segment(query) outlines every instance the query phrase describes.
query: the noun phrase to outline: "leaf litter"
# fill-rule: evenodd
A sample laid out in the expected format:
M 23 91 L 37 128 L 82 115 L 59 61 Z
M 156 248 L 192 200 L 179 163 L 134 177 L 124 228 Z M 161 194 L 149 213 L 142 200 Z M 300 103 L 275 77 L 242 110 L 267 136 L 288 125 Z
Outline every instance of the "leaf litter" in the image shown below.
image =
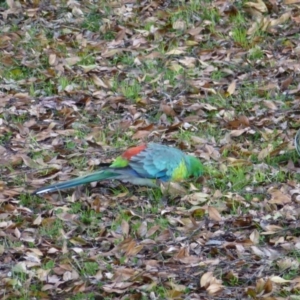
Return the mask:
M 242 3 L 223 1 L 145 1 L 71 1 L 29 2 L 8 0 L 0 4 L 0 155 L 0 233 L 3 241 L 0 246 L 2 268 L 0 276 L 1 299 L 101 299 L 243 299 L 294 299 L 299 292 L 298 255 L 300 246 L 298 237 L 299 217 L 299 160 L 292 144 L 296 131 L 300 126 L 299 109 L 299 45 L 298 38 L 299 12 L 298 1 L 246 1 Z M 90 172 L 102 164 L 107 164 L 125 148 L 146 141 L 161 142 L 174 145 L 201 158 L 207 171 L 198 181 L 162 186 L 161 192 L 107 181 L 64 192 L 34 197 L 29 193 L 44 184 L 61 181 Z

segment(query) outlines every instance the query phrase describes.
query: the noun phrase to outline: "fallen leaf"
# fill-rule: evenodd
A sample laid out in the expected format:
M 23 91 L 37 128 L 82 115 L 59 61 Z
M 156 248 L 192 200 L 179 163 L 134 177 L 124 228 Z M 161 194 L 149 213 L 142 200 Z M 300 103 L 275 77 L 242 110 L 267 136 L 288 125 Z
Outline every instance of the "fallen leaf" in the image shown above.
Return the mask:
M 215 221 L 222 221 L 222 218 L 220 214 L 217 210 L 217 209 L 211 206 L 208 206 L 208 213 L 210 218 Z

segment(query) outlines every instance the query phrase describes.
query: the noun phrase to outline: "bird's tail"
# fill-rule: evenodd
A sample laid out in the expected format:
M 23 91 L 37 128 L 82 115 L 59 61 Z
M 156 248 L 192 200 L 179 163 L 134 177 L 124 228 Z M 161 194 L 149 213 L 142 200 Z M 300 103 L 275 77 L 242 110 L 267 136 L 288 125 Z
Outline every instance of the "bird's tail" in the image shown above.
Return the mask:
M 36 195 L 48 192 L 57 191 L 69 188 L 75 187 L 79 185 L 107 179 L 117 178 L 120 174 L 111 170 L 102 170 L 97 172 L 67 181 L 60 183 L 50 185 L 36 190 L 33 194 Z

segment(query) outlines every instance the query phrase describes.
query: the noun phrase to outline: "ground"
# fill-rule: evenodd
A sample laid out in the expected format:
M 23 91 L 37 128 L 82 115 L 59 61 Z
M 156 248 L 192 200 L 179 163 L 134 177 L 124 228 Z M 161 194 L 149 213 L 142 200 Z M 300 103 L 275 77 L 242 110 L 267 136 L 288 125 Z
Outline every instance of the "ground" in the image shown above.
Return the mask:
M 100 1 L 22 1 L 7 0 L 0 2 L 0 250 L 1 255 L 0 290 L 1 299 L 242 299 L 300 299 L 300 254 L 299 221 L 300 211 L 299 158 L 292 141 L 300 125 L 300 89 L 299 80 L 300 62 L 300 0 L 211 1 L 199 0 L 140 1 L 136 0 Z M 157 189 L 137 187 L 115 181 L 104 181 L 73 189 L 36 196 L 31 194 L 35 189 L 91 172 L 104 163 L 108 163 L 128 147 L 151 141 L 173 146 L 201 159 L 204 166 L 204 176 Z

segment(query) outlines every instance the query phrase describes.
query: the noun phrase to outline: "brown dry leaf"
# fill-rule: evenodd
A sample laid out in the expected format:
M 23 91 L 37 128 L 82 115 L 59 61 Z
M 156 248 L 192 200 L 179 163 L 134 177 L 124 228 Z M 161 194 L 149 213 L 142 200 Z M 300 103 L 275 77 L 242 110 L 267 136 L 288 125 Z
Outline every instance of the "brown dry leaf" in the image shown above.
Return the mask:
M 250 122 L 248 118 L 244 115 L 240 116 L 237 119 L 230 121 L 227 122 L 229 128 L 232 129 L 237 129 L 241 127 L 248 127 L 250 126 Z
M 251 250 L 253 253 L 254 254 L 257 256 L 262 258 L 265 257 L 265 252 L 259 248 L 255 246 L 251 246 Z
M 69 240 L 73 245 L 79 246 L 83 246 L 87 244 L 87 241 L 86 240 L 82 238 L 77 236 L 78 237 L 75 237 Z
M 147 232 L 146 237 L 149 237 L 156 233 L 160 228 L 160 226 L 156 225 L 154 226 L 152 226 Z
M 265 226 L 264 230 L 267 230 L 261 233 L 263 235 L 268 235 L 283 231 L 283 228 L 281 226 L 273 225 L 269 225 Z
M 183 69 L 181 65 L 175 61 L 172 61 L 168 67 L 169 69 L 177 73 L 181 71 Z
M 294 270 L 292 269 L 298 269 L 300 265 L 299 261 L 295 259 L 291 258 L 282 258 L 276 262 L 277 265 L 281 271 L 288 269 Z
M 33 222 L 34 225 L 40 225 L 42 222 L 42 216 L 40 215 L 39 214 Z
M 248 129 L 246 128 L 244 129 L 233 130 L 230 132 L 230 136 L 232 137 L 236 137 L 240 136 L 246 132 L 247 132 Z
M 156 238 L 155 241 L 161 242 L 165 242 L 171 238 L 171 234 L 170 230 L 166 229 L 167 230 L 163 230 Z
M 291 83 L 293 82 L 294 77 L 293 75 L 288 77 L 284 80 L 283 80 L 280 87 L 281 91 L 283 91 L 287 90 Z
M 122 232 L 124 236 L 128 236 L 130 228 L 129 223 L 127 221 L 123 220 L 122 219 L 121 226 Z
M 262 13 L 266 13 L 268 10 L 268 9 L 265 3 L 261 0 L 256 0 L 256 2 L 247 2 L 243 5 L 246 7 L 254 8 L 255 9 Z
M 214 279 L 213 272 L 207 272 L 203 274 L 200 280 L 200 286 L 203 287 L 208 287 L 210 285 L 211 281 L 215 280 Z
M 271 20 L 269 25 L 270 27 L 274 27 L 284 23 L 289 20 L 290 20 L 291 16 L 291 11 L 287 12 L 283 14 L 277 19 L 273 19 Z
M 174 255 L 174 258 L 177 259 L 181 259 L 185 257 L 188 257 L 189 255 L 189 251 L 188 247 L 181 247 L 183 248 L 179 249 L 178 253 Z
M 295 4 L 300 3 L 300 0 L 283 0 L 283 4 L 286 5 Z
M 221 281 L 216 279 L 213 275 L 213 272 L 207 272 L 201 277 L 200 282 L 200 286 L 206 289 L 209 294 L 212 295 L 213 295 L 223 290 L 224 287 L 222 286 Z
M 81 59 L 81 58 L 76 56 L 72 56 L 72 57 L 65 58 L 65 60 L 68 66 L 72 66 L 77 64 Z
M 219 161 L 220 155 L 220 154 L 215 148 L 211 146 L 206 144 L 205 146 L 205 150 L 206 150 L 210 158 L 211 158 L 217 161 L 218 159 Z
M 284 205 L 291 202 L 291 197 L 290 195 L 285 193 L 278 189 L 273 188 L 271 187 L 268 191 L 268 192 L 271 196 L 271 199 L 267 202 L 275 204 Z
M 233 95 L 236 89 L 236 81 L 234 81 L 236 80 L 232 81 L 230 85 L 228 86 L 227 91 L 228 96 L 229 96 Z
M 168 299 L 178 299 L 179 297 L 183 295 L 183 291 L 176 290 L 174 289 L 170 289 L 172 290 L 167 290 L 166 295 Z
M 22 158 L 22 159 L 25 165 L 34 169 L 39 168 L 37 167 L 42 167 L 31 159 L 31 158 L 24 154 L 23 154 L 19 156 Z
M 55 53 L 53 53 L 49 55 L 49 65 L 55 65 L 57 61 L 57 57 Z
M 135 256 L 145 247 L 142 245 L 137 245 L 134 247 L 128 247 L 128 248 L 125 254 L 127 256 Z
M 151 52 L 147 55 L 143 56 L 144 59 L 149 59 L 149 60 L 161 58 L 162 56 L 162 54 L 160 52 L 154 51 L 152 52 Z M 158 78 L 157 79 L 158 81 Z
M 173 49 L 167 52 L 166 55 L 177 55 L 184 54 L 186 52 L 186 48 L 184 47 L 180 47 L 182 48 Z
M 287 280 L 282 278 L 282 277 L 277 276 L 274 276 L 270 277 L 270 279 L 271 281 L 279 284 L 284 283 L 291 282 L 291 280 Z
M 208 294 L 210 295 L 214 295 L 220 292 L 224 289 L 224 287 L 221 283 L 221 282 L 219 283 L 214 283 L 210 285 L 207 289 Z
M 277 110 L 278 108 L 276 104 L 272 101 L 268 100 L 264 100 L 263 103 L 266 107 L 273 110 Z
M 271 19 L 269 15 L 265 17 L 261 20 L 261 28 L 259 28 L 263 31 L 267 31 L 270 27 Z
M 258 158 L 260 161 L 265 159 L 266 157 L 270 156 L 270 154 L 273 150 L 273 146 L 272 144 L 268 144 L 268 146 L 260 151 L 258 155 Z
M 123 52 L 123 50 L 121 49 L 108 49 L 102 53 L 102 55 L 105 59 L 106 58 L 112 57 L 119 53 Z
M 110 293 L 122 294 L 126 292 L 128 288 L 129 288 L 136 283 L 132 282 L 121 282 L 117 283 L 113 282 L 115 283 L 103 285 L 102 287 L 105 292 Z
M 123 252 L 128 253 L 137 246 L 137 244 L 135 240 L 133 238 L 129 237 L 127 238 L 126 238 L 118 245 L 118 249 L 122 250 Z
M 195 206 L 203 203 L 207 201 L 208 201 L 209 194 L 204 193 L 200 192 L 196 192 L 189 195 L 184 196 L 182 199 L 182 201 L 186 201 L 190 203 Z
M 208 209 L 207 207 L 209 216 L 212 220 L 219 222 L 222 221 L 222 218 L 220 214 L 217 209 L 211 206 L 208 206 Z
M 261 0 L 256 0 L 256 2 L 246 2 L 244 5 L 244 6 L 249 7 L 251 7 L 257 10 L 262 13 L 266 13 L 268 10 L 268 9 L 265 3 Z
M 269 83 L 266 85 L 262 86 L 257 89 L 257 92 L 262 95 L 263 95 L 267 92 L 280 90 L 279 89 L 279 88 L 278 84 L 274 83 Z M 264 101 L 266 101 L 265 99 Z
M 297 24 L 300 24 L 300 15 L 296 16 L 292 16 L 291 18 L 293 21 L 294 22 Z M 295 54 L 297 54 L 298 56 L 299 52 L 299 46 L 297 46 L 294 50 Z
M 193 27 L 187 31 L 187 33 L 193 36 L 197 35 L 204 29 L 201 27 Z
M 259 232 L 255 229 L 250 235 L 250 239 L 253 243 L 254 244 L 259 244 L 260 236 Z
M 285 151 L 288 148 L 289 142 L 284 142 L 282 143 L 276 147 L 273 151 L 270 152 L 270 157 L 273 157 L 279 155 L 281 151 Z
M 166 114 L 168 116 L 172 116 L 172 117 L 176 116 L 176 114 L 172 107 L 170 105 L 162 104 L 160 106 L 160 110 Z
M 203 109 L 210 111 L 213 111 L 218 110 L 217 107 L 212 105 L 208 103 L 205 103 L 200 106 L 203 107 Z M 215 94 L 217 93 L 215 92 L 214 92 Z
M 92 74 L 91 76 L 95 85 L 108 89 L 111 88 L 109 83 L 106 83 L 100 78 L 95 74 Z
M 207 140 L 201 137 L 195 136 L 194 135 L 190 137 L 194 144 L 207 144 Z
M 120 30 L 117 34 L 115 38 L 115 41 L 122 41 L 124 39 L 126 32 L 126 31 L 127 30 L 124 29 Z
M 143 221 L 138 229 L 138 233 L 140 237 L 144 237 L 147 233 L 147 222 L 145 221 Z
M 150 132 L 151 131 L 145 130 L 138 130 L 132 137 L 132 139 L 136 139 L 140 140 L 145 138 L 149 136 Z
M 187 190 L 182 186 L 179 183 L 175 182 L 165 182 L 167 183 L 161 182 L 160 186 L 161 190 L 164 195 L 169 195 L 173 198 L 177 197 L 178 196 L 184 196 L 187 194 Z
M 252 164 L 252 162 L 247 160 L 241 159 L 237 159 L 230 157 L 226 160 L 228 161 L 228 166 L 234 167 L 239 166 L 251 166 Z
M 256 22 L 253 22 L 252 24 L 247 31 L 247 35 L 250 36 L 254 35 L 260 28 L 261 27 L 260 25 L 261 21 L 260 21 L 263 17 L 261 13 L 259 13 L 259 17 L 256 19 L 260 19 Z M 257 10 L 256 12 L 253 8 L 252 11 L 254 11 L 256 14 Z
M 194 68 L 196 67 L 197 59 L 193 57 L 184 57 L 183 59 L 179 59 L 179 62 L 183 65 L 188 68 Z
M 182 31 L 186 29 L 186 25 L 187 26 L 185 21 L 179 19 L 175 21 L 172 26 L 173 26 L 173 29 L 178 30 L 182 30 Z
M 9 7 L 10 8 L 2 13 L 4 20 L 6 20 L 8 15 L 13 14 L 18 14 L 22 12 L 22 6 L 19 1 L 10 0 L 6 0 L 6 2 Z

